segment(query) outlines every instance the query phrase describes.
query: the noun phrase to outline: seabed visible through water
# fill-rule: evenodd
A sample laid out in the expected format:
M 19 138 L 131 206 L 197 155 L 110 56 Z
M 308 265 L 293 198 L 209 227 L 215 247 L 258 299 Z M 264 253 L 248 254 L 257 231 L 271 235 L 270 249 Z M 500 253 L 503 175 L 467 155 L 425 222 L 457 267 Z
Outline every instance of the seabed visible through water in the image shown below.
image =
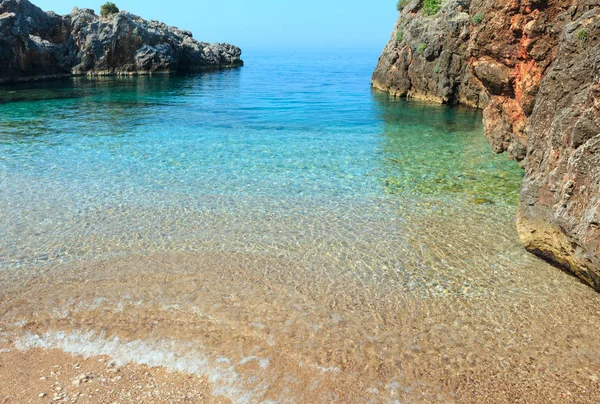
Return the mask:
M 246 68 L 190 77 L 73 80 L 7 88 L 0 92 L 0 261 L 0 349 L 56 348 L 80 356 L 108 355 L 118 364 L 132 362 L 207 377 L 213 394 L 243 402 L 597 402 L 600 371 L 599 296 L 588 287 L 522 250 L 514 225 L 521 172 L 514 162 L 493 154 L 483 138 L 480 112 L 391 99 L 368 89 L 373 54 L 339 52 L 324 58 L 311 54 L 248 56 Z

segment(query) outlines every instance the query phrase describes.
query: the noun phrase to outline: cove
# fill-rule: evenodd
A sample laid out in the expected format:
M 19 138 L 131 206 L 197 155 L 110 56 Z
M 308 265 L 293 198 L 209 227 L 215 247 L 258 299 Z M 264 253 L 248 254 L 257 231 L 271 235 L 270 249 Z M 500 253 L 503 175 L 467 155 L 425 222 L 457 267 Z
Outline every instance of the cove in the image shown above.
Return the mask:
M 0 303 L 0 342 L 10 349 L 55 348 L 81 356 L 110 355 L 118 364 L 132 362 L 208 377 L 213 393 L 237 402 L 370 402 L 512 401 L 521 393 L 535 401 L 548 401 L 557 394 L 570 395 L 580 402 L 590 400 L 599 373 L 598 296 L 592 290 L 522 250 L 514 224 L 522 172 L 517 164 L 493 153 L 484 138 L 480 111 L 398 100 L 368 88 L 377 54 L 357 51 L 249 51 L 243 56 L 247 67 L 198 75 L 155 77 L 74 79 L 4 87 L 0 95 Z

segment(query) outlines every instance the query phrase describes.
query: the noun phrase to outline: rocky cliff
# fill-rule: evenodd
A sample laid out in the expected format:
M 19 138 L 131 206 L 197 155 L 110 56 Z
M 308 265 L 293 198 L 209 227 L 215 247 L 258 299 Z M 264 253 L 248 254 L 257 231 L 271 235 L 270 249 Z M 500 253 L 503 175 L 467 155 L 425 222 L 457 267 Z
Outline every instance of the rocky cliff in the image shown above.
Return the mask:
M 485 135 L 496 152 L 506 152 L 525 169 L 518 216 L 518 228 L 522 241 L 528 250 L 569 270 L 600 291 L 600 0 L 450 0 L 432 1 L 440 6 L 424 10 L 423 0 L 402 0 L 399 21 L 373 75 L 373 86 L 399 96 L 413 97 L 451 104 L 460 103 L 484 109 Z
M 0 0 L 0 83 L 45 78 L 79 75 L 144 74 L 157 73 L 186 72 L 243 65 L 240 48 L 227 44 L 209 44 L 194 40 L 191 33 L 154 21 L 148 21 L 124 11 L 105 17 L 99 17 L 90 9 L 74 9 L 70 15 L 60 16 L 52 12 L 45 12 L 26 0 Z

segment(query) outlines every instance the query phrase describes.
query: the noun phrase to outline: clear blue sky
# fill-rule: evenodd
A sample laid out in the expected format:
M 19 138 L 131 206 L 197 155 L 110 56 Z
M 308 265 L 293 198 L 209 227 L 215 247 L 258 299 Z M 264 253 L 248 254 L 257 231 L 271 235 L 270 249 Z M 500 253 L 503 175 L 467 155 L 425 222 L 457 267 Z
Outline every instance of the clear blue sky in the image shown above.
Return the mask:
M 113 0 L 120 9 L 139 15 L 144 18 L 160 20 L 168 24 L 192 31 L 196 39 L 211 42 L 229 42 L 244 48 L 286 47 L 297 48 L 353 48 L 381 50 L 388 40 L 398 15 L 396 9 L 396 0 L 213 0 Z M 74 6 L 98 10 L 106 0 L 30 0 L 46 11 L 52 10 L 60 14 L 68 14 Z

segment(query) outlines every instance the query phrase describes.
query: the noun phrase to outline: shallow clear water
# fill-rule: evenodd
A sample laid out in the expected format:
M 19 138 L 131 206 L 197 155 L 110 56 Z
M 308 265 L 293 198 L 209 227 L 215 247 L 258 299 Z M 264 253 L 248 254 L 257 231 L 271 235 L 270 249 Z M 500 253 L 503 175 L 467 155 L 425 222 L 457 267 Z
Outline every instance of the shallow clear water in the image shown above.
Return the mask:
M 370 89 L 369 79 L 378 55 L 374 52 L 255 52 L 247 54 L 245 68 L 184 77 L 81 79 L 0 88 L 0 229 L 0 273 L 4 338 L 20 347 L 47 346 L 85 355 L 108 354 L 123 362 L 129 360 L 210 376 L 216 392 L 239 402 L 419 401 L 546 400 L 569 396 L 583 402 L 597 385 L 600 364 L 599 296 L 567 275 L 522 251 L 514 226 L 521 169 L 504 156 L 493 155 L 483 136 L 480 112 L 394 99 Z

